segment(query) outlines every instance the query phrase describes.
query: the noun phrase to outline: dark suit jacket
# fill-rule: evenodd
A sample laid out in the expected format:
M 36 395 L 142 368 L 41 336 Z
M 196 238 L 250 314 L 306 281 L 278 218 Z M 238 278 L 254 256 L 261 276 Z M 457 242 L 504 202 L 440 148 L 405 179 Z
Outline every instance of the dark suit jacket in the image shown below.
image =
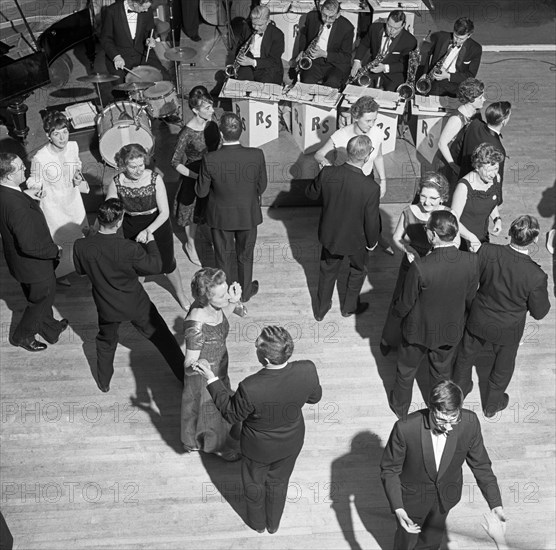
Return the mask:
M 260 197 L 267 187 L 267 178 L 264 152 L 256 148 L 247 148 L 239 145 L 225 145 L 219 150 L 207 153 L 203 158 L 199 178 L 195 187 L 196 195 L 202 198 L 208 196 L 207 205 L 207 224 L 212 228 L 231 231 L 251 229 L 262 223 L 262 215 L 260 205 Z
M 115 234 L 105 234 L 97 233 L 75 242 L 73 256 L 77 274 L 88 276 L 92 284 L 92 293 L 100 318 L 109 322 L 116 322 L 137 319 L 140 314 L 149 314 L 150 300 L 137 276 L 161 273 L 162 262 L 156 242 L 152 241 L 145 246 Z
M 389 73 L 380 73 L 385 81 L 389 81 L 396 87 L 405 82 L 408 65 L 409 53 L 417 47 L 417 42 L 414 36 L 404 28 L 397 37 L 391 43 L 383 63 L 389 65 Z M 380 51 L 385 28 L 385 24 L 381 22 L 376 22 L 371 25 L 368 32 L 362 39 L 358 47 L 355 55 L 355 59 L 361 60 L 364 65 L 376 57 Z
M 57 245 L 53 241 L 46 220 L 38 202 L 21 191 L 0 184 L 0 233 L 2 237 L 4 254 L 10 273 L 19 283 L 32 283 L 46 280 L 52 277 L 59 252 Z
M 283 67 L 281 58 L 284 51 L 284 36 L 283 32 L 271 23 L 267 26 L 262 39 L 260 53 L 260 57 L 256 58 L 257 65 L 253 70 L 260 71 L 264 71 L 268 74 L 264 81 L 281 84 L 283 80 Z M 243 39 L 239 51 L 247 39 L 249 39 L 250 33 Z
M 456 72 L 450 75 L 450 82 L 458 84 L 471 77 L 476 77 L 480 64 L 482 53 L 482 46 L 469 37 L 463 44 L 456 60 L 455 68 Z M 429 52 L 429 56 L 425 59 L 424 68 L 424 73 L 427 74 L 446 53 L 452 40 L 452 32 L 440 31 L 431 35 L 431 48 Z
M 225 419 L 232 424 L 243 421 L 241 436 L 241 451 L 243 455 L 254 461 L 265 463 L 271 463 L 289 456 L 298 454 L 303 445 L 305 430 L 302 408 L 305 403 L 313 404 L 321 400 L 322 390 L 315 365 L 309 360 L 289 362 L 283 369 L 273 370 L 265 368 L 241 381 L 236 392 L 233 396 L 219 379 L 207 386 L 208 390 L 216 405 Z
M 534 319 L 539 320 L 546 316 L 550 308 L 547 286 L 547 274 L 528 256 L 518 252 L 507 245 L 499 245 L 484 243 L 477 254 L 480 273 L 480 288 L 472 305 L 466 328 L 473 334 L 497 345 L 518 344 L 524 331 L 527 310 Z
M 394 305 L 394 314 L 402 318 L 402 335 L 407 342 L 421 345 L 429 349 L 437 349 L 444 345 L 456 346 L 461 339 L 465 323 L 465 311 L 469 309 L 476 294 L 479 280 L 478 261 L 475 254 L 461 251 L 455 246 L 432 249 L 430 254 L 413 262 L 410 267 L 400 296 Z
M 319 225 L 319 241 L 331 254 L 350 255 L 355 254 L 366 246 L 372 249 L 378 240 L 380 223 L 379 218 L 380 189 L 371 175 L 365 176 L 361 169 L 346 163 L 339 166 L 324 167 L 316 178 L 306 189 L 306 194 L 308 198 L 315 200 L 322 198 L 323 205 Z
M 448 436 L 438 471 L 435 463 L 428 409 L 423 409 L 409 415 L 406 420 L 396 422 L 384 451 L 381 463 L 381 477 L 392 511 L 401 508 L 405 509 L 410 517 L 422 517 L 423 511 L 430 509 L 437 497 L 442 509 L 447 512 L 460 501 L 462 490 L 462 467 L 464 460 L 468 464 L 486 501 L 491 509 L 503 505 L 496 477 L 491 468 L 491 462 L 484 444 L 479 421 L 475 413 L 469 410 L 463 409 L 461 422 L 455 426 Z
M 117 0 L 115 3 L 105 8 L 105 16 L 100 38 L 100 42 L 105 52 L 107 59 L 107 68 L 112 73 L 116 72 L 114 67 L 113 60 L 118 54 L 124 58 L 127 68 L 133 68 L 141 63 L 146 46 L 145 42 L 154 26 L 154 19 L 152 9 L 138 14 L 136 34 L 134 39 L 132 39 L 128 23 L 123 0 Z M 151 56 L 155 53 L 151 51 Z
M 472 154 L 476 147 L 482 143 L 486 142 L 496 147 L 506 156 L 506 151 L 503 145 L 499 134 L 489 128 L 486 122 L 478 118 L 471 121 L 465 131 L 462 143 L 459 179 L 464 177 L 473 170 L 471 159 Z M 505 161 L 501 161 L 499 171 L 499 182 L 503 184 Z M 502 197 L 500 197 L 499 205 L 502 204 Z
M 351 57 L 353 46 L 353 42 L 354 26 L 345 18 L 341 16 L 336 19 L 332 26 L 327 47 L 327 56 L 326 61 L 341 71 L 347 74 L 351 66 Z M 299 45 L 299 51 L 305 51 L 309 46 L 314 38 L 318 35 L 321 25 L 320 17 L 318 12 L 312 11 L 307 14 L 306 22 L 300 32 Z

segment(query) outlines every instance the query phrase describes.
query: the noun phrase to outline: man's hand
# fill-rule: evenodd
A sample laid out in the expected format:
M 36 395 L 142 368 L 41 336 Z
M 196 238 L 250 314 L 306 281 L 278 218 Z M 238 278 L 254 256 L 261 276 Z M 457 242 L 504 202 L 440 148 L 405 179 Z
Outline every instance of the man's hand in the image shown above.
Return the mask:
M 439 81 L 445 80 L 449 80 L 450 76 L 450 74 L 445 70 L 441 70 L 441 71 L 437 73 L 436 71 L 433 72 L 433 76 L 434 80 Z
M 506 518 L 504 510 L 502 506 L 497 506 L 499 507 L 496 507 L 491 510 L 494 515 L 502 522 L 506 522 Z
M 139 243 L 144 244 L 148 242 L 149 232 L 147 229 L 143 230 L 135 237 L 135 241 Z M 152 238 L 152 233 L 151 236 Z
M 241 286 L 238 282 L 234 282 L 229 286 L 228 291 L 228 293 L 230 297 L 229 300 L 231 303 L 235 303 L 239 302 L 241 298 L 242 290 Z
M 385 179 L 381 179 L 379 184 L 380 188 L 380 198 L 382 199 L 384 196 L 386 192 L 386 181 Z
M 401 526 L 403 527 L 403 529 L 410 533 L 414 533 L 415 534 L 420 533 L 421 529 L 419 525 L 413 522 L 409 517 L 404 509 L 400 508 L 395 511 L 395 513 Z
M 153 37 L 148 37 L 146 40 L 146 46 L 149 48 L 155 48 L 156 44 L 157 44 L 156 39 L 152 38 Z
M 327 52 L 316 45 L 315 47 L 311 52 L 310 56 L 314 59 L 322 58 L 326 58 L 327 56 Z
M 497 507 L 488 514 L 484 514 L 485 523 L 481 523 L 482 526 L 495 543 L 499 550 L 503 550 L 507 548 L 507 545 L 505 537 L 506 529 L 506 524 L 505 520 L 501 520 L 495 511 L 496 510 L 500 510 L 503 515 L 502 507 Z
M 379 63 L 377 66 L 371 69 L 371 72 L 376 73 L 383 73 L 385 70 L 385 66 L 383 63 Z
M 63 247 L 59 245 L 57 245 L 58 251 L 58 259 L 61 259 L 63 254 Z
M 125 62 L 122 56 L 121 55 L 117 55 L 114 59 L 113 61 L 114 65 L 117 70 L 123 70 L 125 66 Z
M 204 377 L 207 381 L 214 376 L 214 375 L 207 360 L 203 359 L 200 359 L 191 365 L 193 370 Z
M 498 218 L 494 224 L 492 231 L 492 234 L 497 235 L 498 235 L 501 233 L 502 229 L 502 222 L 500 218 Z
M 244 54 L 237 57 L 236 62 L 241 66 L 256 66 L 256 60 Z
M 354 77 L 362 66 L 361 61 L 356 59 L 353 64 L 350 74 L 351 77 Z

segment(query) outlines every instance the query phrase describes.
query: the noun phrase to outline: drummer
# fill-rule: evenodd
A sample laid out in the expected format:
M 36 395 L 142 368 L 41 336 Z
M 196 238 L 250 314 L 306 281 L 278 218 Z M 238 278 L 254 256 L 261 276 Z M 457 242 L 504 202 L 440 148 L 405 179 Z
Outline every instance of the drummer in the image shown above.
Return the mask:
M 153 13 L 151 9 L 151 0 L 117 0 L 115 3 L 105 8 L 105 16 L 100 38 L 100 42 L 105 52 L 107 71 L 121 78 L 113 84 L 123 83 L 128 72 L 124 68 L 130 70 L 140 65 L 150 65 L 161 71 L 164 80 L 170 80 L 169 75 L 158 59 L 154 49 L 156 42 L 154 37 L 156 33 Z M 147 60 L 147 50 L 150 52 Z

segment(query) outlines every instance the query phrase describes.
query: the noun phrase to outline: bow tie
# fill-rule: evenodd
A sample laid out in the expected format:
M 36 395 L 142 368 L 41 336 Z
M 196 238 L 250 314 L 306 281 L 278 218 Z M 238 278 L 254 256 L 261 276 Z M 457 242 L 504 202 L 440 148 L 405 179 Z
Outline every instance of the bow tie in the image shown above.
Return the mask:
M 130 13 L 137 14 L 139 13 L 135 11 L 130 9 L 127 9 L 127 13 L 129 14 Z

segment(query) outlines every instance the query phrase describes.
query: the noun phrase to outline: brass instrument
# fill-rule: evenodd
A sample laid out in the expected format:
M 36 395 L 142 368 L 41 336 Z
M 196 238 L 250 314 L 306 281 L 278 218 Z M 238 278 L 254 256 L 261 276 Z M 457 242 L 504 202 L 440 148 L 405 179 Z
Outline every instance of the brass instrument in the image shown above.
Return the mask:
M 422 95 L 427 95 L 430 91 L 432 87 L 433 77 L 434 74 L 440 74 L 442 66 L 447 57 L 451 50 L 449 47 L 444 55 L 434 66 L 427 74 L 422 75 L 416 83 L 415 88 L 418 93 Z
M 238 52 L 233 64 L 230 64 L 225 67 L 225 73 L 228 78 L 237 78 L 238 72 L 240 66 L 238 60 L 241 57 L 247 54 L 252 44 L 257 33 L 254 31 L 243 45 Z
M 365 65 L 360 68 L 355 75 L 348 78 L 347 85 L 352 84 L 355 82 L 360 86 L 366 87 L 370 84 L 372 77 L 369 73 L 376 67 L 385 59 L 386 55 L 379 53 L 374 59 Z
M 316 47 L 325 28 L 325 25 L 322 25 L 317 35 L 311 42 L 307 48 L 303 51 L 301 56 L 297 62 L 296 66 L 296 70 L 298 73 L 302 70 L 304 71 L 311 68 L 313 63 L 312 52 Z
M 408 69 L 406 82 L 398 86 L 396 91 L 400 95 L 401 99 L 408 100 L 413 98 L 415 94 L 415 78 L 417 70 L 419 66 L 420 56 L 418 50 L 412 50 L 409 55 Z

